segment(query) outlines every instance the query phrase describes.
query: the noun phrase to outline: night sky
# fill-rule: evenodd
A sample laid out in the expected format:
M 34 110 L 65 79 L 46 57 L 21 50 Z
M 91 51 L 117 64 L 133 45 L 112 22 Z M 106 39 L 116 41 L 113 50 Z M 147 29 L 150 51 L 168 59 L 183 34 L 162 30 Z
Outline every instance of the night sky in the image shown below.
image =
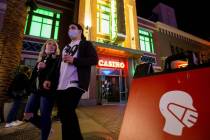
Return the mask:
M 138 16 L 148 19 L 151 15 L 152 13 L 152 9 L 160 2 L 161 2 L 169 6 L 174 8 L 176 13 L 178 28 L 184 31 L 210 41 L 210 6 L 207 1 L 201 0 L 197 1 L 187 0 L 136 0 L 137 10 Z

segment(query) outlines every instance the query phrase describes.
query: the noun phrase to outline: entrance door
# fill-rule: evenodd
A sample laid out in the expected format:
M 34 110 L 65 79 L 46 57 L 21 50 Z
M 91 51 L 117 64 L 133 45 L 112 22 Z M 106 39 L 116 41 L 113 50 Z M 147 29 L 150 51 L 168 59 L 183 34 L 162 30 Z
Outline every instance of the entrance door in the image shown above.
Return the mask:
M 106 88 L 107 93 L 106 97 L 109 103 L 110 102 L 120 102 L 120 97 L 119 82 L 119 76 L 107 76 L 106 79 L 106 81 L 105 81 L 107 85 L 106 87 L 107 89 Z
M 120 91 L 119 80 L 119 76 L 111 76 L 99 75 L 101 76 L 97 76 L 98 98 L 97 96 L 98 104 L 101 104 L 115 102 L 120 102 Z
M 127 97 L 128 91 L 127 93 L 126 79 L 126 78 L 122 76 L 120 77 L 119 78 L 120 92 L 120 102 L 122 103 L 126 103 L 127 101 Z
M 111 103 L 115 102 L 113 103 L 126 103 L 127 99 L 127 92 L 126 77 L 123 76 L 123 70 L 117 69 L 103 68 L 99 68 L 97 74 L 98 72 L 97 79 L 97 104 Z

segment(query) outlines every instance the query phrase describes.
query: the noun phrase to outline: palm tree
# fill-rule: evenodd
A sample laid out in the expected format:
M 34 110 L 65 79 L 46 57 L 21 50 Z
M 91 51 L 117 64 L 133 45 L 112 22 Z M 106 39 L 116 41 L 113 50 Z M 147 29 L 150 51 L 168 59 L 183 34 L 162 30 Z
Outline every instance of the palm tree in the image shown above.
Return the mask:
M 11 81 L 10 75 L 11 73 L 17 66 L 20 62 L 21 59 L 22 43 L 24 35 L 24 28 L 26 20 L 27 12 L 26 0 L 3 0 L 3 1 L 6 5 L 6 9 L 5 11 L 2 29 L 0 31 L 0 113 L 1 111 L 1 107 L 5 100 L 7 99 L 5 95 L 7 88 Z M 2 4 L 2 0 L 0 1 Z

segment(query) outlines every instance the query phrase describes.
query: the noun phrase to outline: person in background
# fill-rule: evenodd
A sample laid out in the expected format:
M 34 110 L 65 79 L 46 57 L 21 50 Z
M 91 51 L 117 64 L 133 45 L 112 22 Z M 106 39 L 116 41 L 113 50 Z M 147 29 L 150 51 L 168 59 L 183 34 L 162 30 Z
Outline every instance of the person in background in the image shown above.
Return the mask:
M 24 115 L 26 121 L 29 121 L 39 128 L 41 129 L 41 140 L 47 140 L 50 133 L 51 127 L 51 115 L 54 103 L 55 97 L 55 86 L 53 86 L 48 90 L 43 89 L 43 82 L 47 79 L 47 74 L 51 71 L 52 67 L 57 60 L 58 56 L 59 56 L 60 52 L 57 42 L 53 40 L 47 40 L 46 42 L 41 49 L 37 63 L 32 73 L 32 76 L 30 80 L 31 89 L 31 93 L 32 93 L 29 98 L 26 106 Z M 53 74 L 52 77 L 48 77 L 52 82 L 52 86 L 55 82 L 55 78 Z M 39 108 L 40 110 L 40 116 L 38 113 Z
M 11 109 L 10 109 L 6 120 L 6 124 L 5 127 L 7 128 L 15 126 L 17 126 L 23 123 L 22 121 L 18 120 L 18 112 L 20 109 L 22 103 L 24 99 L 28 94 L 27 88 L 28 88 L 29 79 L 31 75 L 31 69 L 28 67 L 24 65 L 20 65 L 16 74 L 10 86 L 7 94 L 13 99 L 13 103 Z
M 83 28 L 78 24 L 74 23 L 69 26 L 68 34 L 71 40 L 70 43 L 65 46 L 59 59 L 58 64 L 55 65 L 54 70 L 55 68 L 57 73 L 56 75 L 58 82 L 57 87 L 56 85 L 57 93 L 58 107 L 59 115 L 61 120 L 62 128 L 62 140 L 84 140 L 81 133 L 77 115 L 75 111 L 78 104 L 83 93 L 88 90 L 89 85 L 90 81 L 91 67 L 92 65 L 96 65 L 98 62 L 98 57 L 96 51 L 93 46 L 91 42 L 87 41 L 86 40 L 83 33 Z M 53 86 L 50 79 L 46 81 L 45 80 L 44 85 L 45 89 L 48 89 Z M 49 74 L 52 75 L 54 74 Z

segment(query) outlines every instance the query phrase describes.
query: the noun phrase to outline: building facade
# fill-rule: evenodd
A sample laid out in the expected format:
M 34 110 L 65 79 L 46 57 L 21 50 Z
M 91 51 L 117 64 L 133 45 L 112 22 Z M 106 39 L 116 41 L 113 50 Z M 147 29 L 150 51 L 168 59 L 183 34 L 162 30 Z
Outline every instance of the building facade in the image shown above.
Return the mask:
M 164 59 L 168 56 L 183 52 L 184 51 L 191 51 L 197 54 L 198 54 L 199 60 L 201 64 L 209 62 L 210 54 L 210 42 L 207 41 L 195 36 L 180 30 L 171 26 L 169 26 L 163 23 L 157 22 L 156 25 L 157 25 L 158 33 L 158 43 L 160 50 L 160 56 L 163 64 Z
M 190 50 L 199 53 L 202 61 L 207 61 L 210 55 L 209 50 L 210 43 L 209 42 L 184 32 L 176 28 L 160 22 L 154 22 L 137 16 L 136 9 L 136 4 L 135 0 L 62 0 L 58 1 L 46 0 L 37 0 L 38 9 L 34 11 L 28 11 L 24 30 L 23 47 L 21 57 L 21 62 L 32 67 L 33 68 L 36 62 L 40 50 L 43 44 L 46 40 L 51 38 L 57 40 L 61 48 L 65 46 L 69 41 L 68 30 L 70 23 L 75 22 L 81 24 L 84 29 L 84 33 L 87 39 L 93 43 L 99 56 L 99 62 L 97 66 L 93 66 L 91 71 L 92 75 L 89 90 L 82 97 L 81 104 L 92 104 L 121 103 L 126 103 L 129 95 L 129 87 L 137 64 L 147 62 L 152 63 L 156 72 L 163 71 L 164 59 L 168 56 L 186 50 Z M 1 22 L 4 18 L 0 18 Z M 1 10 L 0 14 L 4 13 Z M 5 7 L 1 7 L 2 10 Z
M 38 54 L 44 42 L 50 38 L 57 40 L 61 48 L 67 44 L 69 40 L 67 32 L 70 23 L 77 22 L 83 26 L 86 38 L 92 42 L 96 48 L 100 60 L 97 66 L 92 68 L 92 76 L 89 90 L 82 97 L 82 103 L 89 104 L 102 104 L 111 102 L 126 103 L 128 96 L 129 86 L 133 75 L 138 58 L 140 57 L 138 33 L 135 29 L 138 28 L 135 1 L 127 0 L 123 1 L 119 0 L 88 0 L 72 1 L 64 0 L 57 2 L 46 0 L 37 0 L 38 9 L 34 11 L 29 11 L 26 22 L 24 32 L 25 36 L 23 41 L 22 62 L 23 63 L 32 67 L 33 68 L 36 62 Z
M 208 62 L 210 57 L 210 42 L 207 41 L 195 36 L 178 29 L 178 28 L 171 26 L 168 25 L 164 23 L 158 22 L 149 21 L 149 20 L 139 17 L 138 16 L 139 34 L 139 35 L 141 51 L 143 54 L 141 58 L 141 61 L 153 63 L 153 64 L 155 71 L 162 71 L 164 66 L 164 61 L 168 56 L 173 55 L 184 52 L 185 51 L 191 51 L 197 53 L 201 64 L 204 63 Z
M 99 62 L 97 66 L 92 68 L 92 77 L 90 87 L 88 92 L 83 97 L 84 101 L 88 101 L 94 104 L 101 104 L 113 102 L 124 103 L 127 101 L 130 84 L 135 69 L 135 65 L 137 61 L 140 56 L 140 52 L 138 34 L 138 30 L 136 30 L 138 27 L 137 21 L 136 6 L 135 1 L 131 0 L 80 0 L 79 12 L 79 16 L 78 21 L 84 28 L 87 39 L 92 41 L 98 53 L 99 57 Z

